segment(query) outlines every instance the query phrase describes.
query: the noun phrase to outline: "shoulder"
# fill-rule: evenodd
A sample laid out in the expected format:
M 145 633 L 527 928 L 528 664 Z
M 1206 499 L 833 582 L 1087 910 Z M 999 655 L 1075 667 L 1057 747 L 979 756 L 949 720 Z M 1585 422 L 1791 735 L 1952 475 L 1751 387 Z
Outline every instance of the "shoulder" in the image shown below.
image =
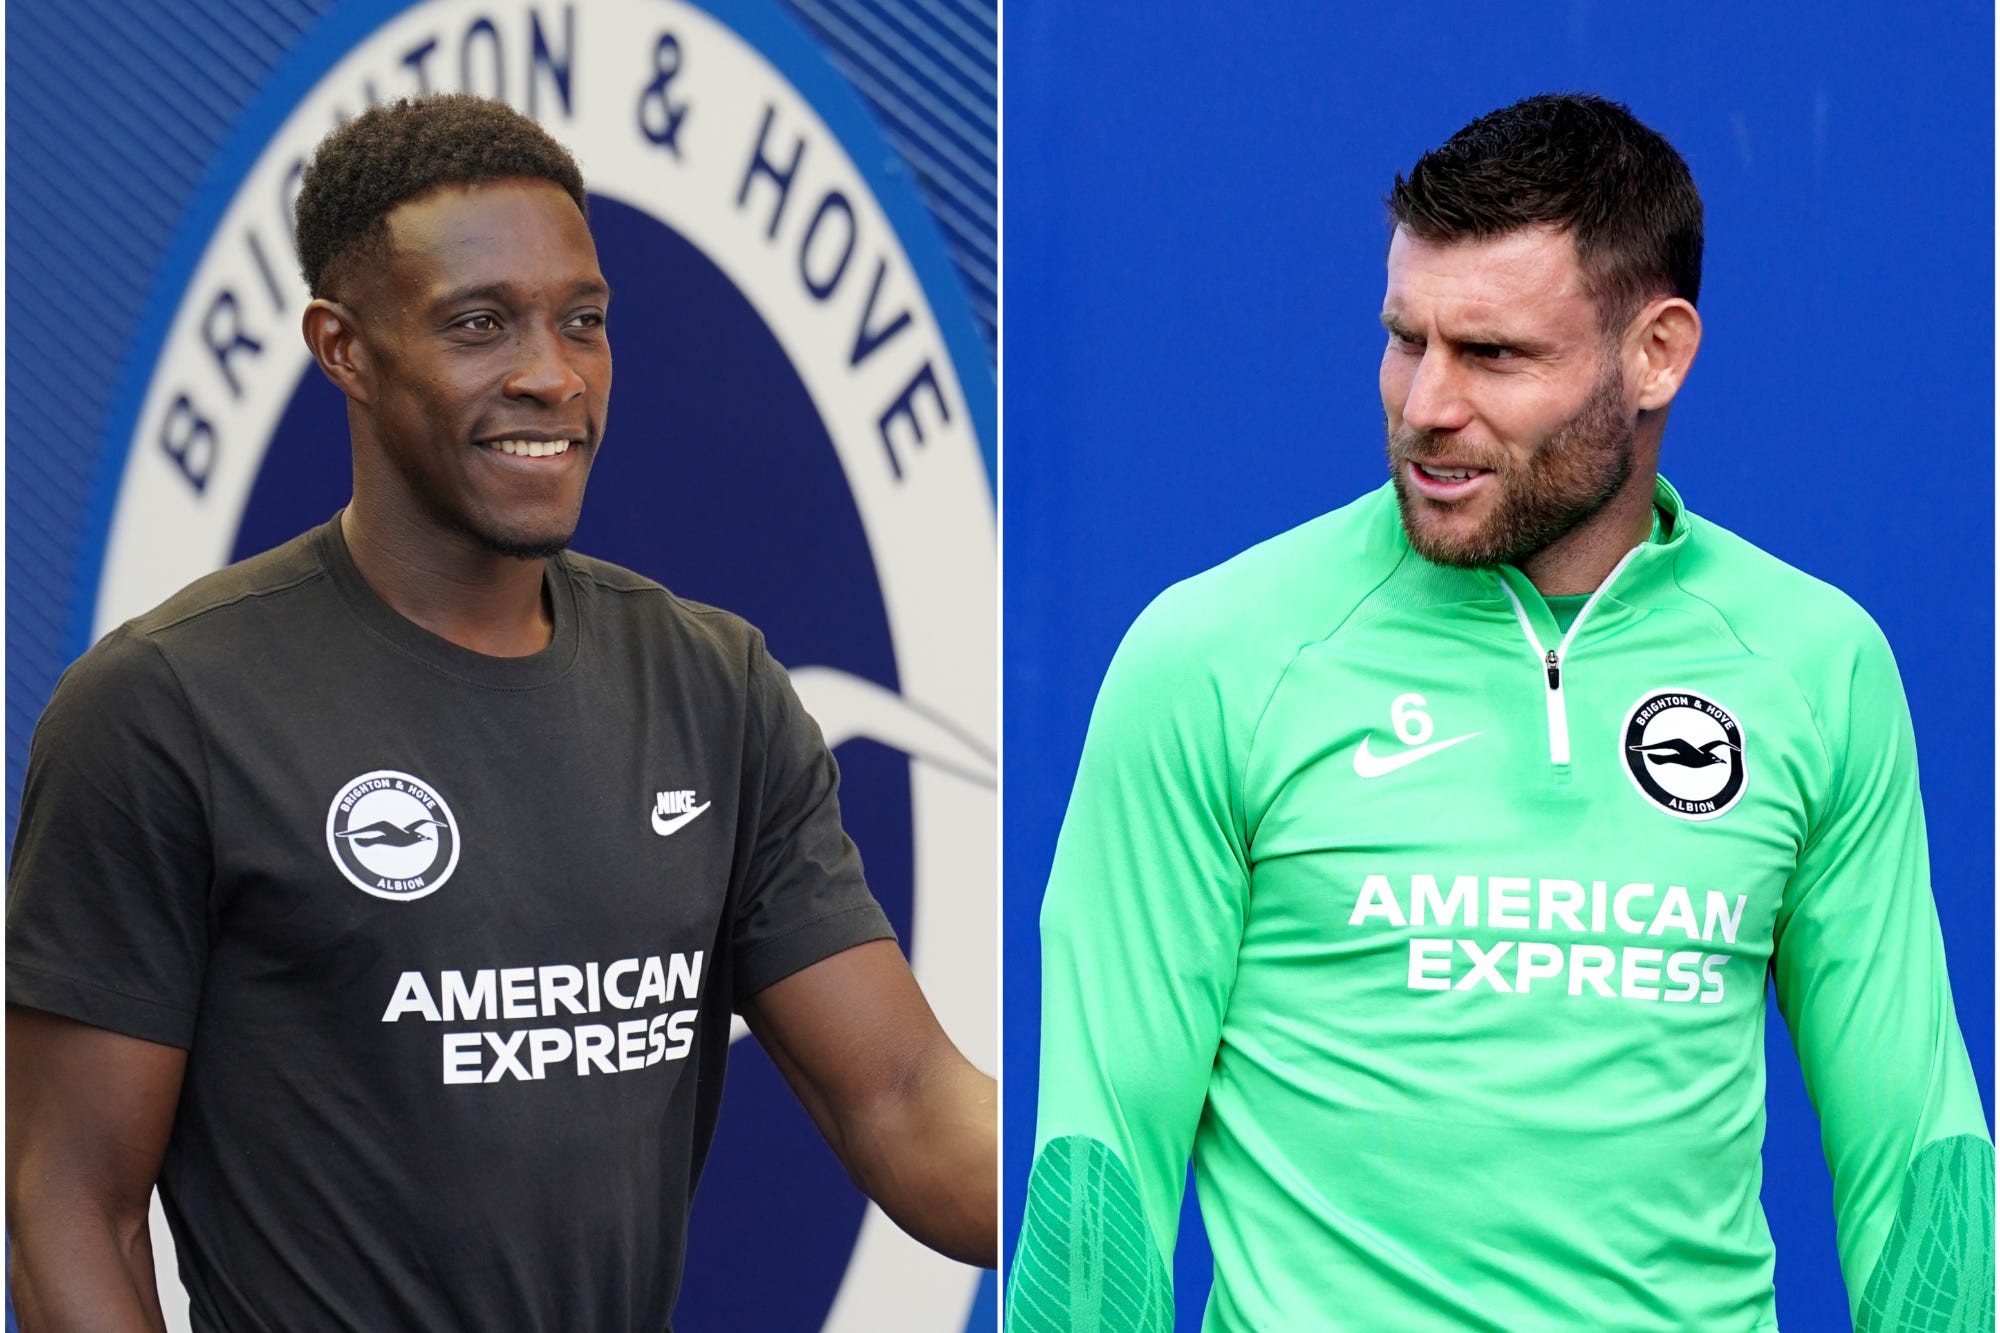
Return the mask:
M 1392 489 L 1387 486 L 1263 542 L 1218 565 L 1167 588 L 1139 615 L 1119 649 L 1118 660 L 1130 666 L 1152 663 L 1199 670 L 1204 677 L 1248 684 L 1281 673 L 1302 649 L 1334 635 L 1409 558 Z
M 181 699 L 173 660 L 207 645 L 224 654 L 242 649 L 244 627 L 295 592 L 325 583 L 327 570 L 315 545 L 316 529 L 271 550 L 224 567 L 190 583 L 158 605 L 107 632 L 66 670 L 49 705 L 52 712 L 64 705 L 108 708 L 117 712 L 146 711 L 165 693 Z
M 128 621 L 123 628 L 140 639 L 156 639 L 166 635 L 180 636 L 225 629 L 243 614 L 254 614 L 294 591 L 325 583 L 329 573 L 319 544 L 325 528 L 315 528 L 273 549 L 234 563 L 195 580 L 152 609 Z
M 762 631 L 738 614 L 679 595 L 651 578 L 610 562 L 571 551 L 560 556 L 562 566 L 577 590 L 578 602 L 596 632 L 667 646 L 685 661 L 688 654 L 726 667 L 738 675 L 758 676 L 769 659 Z
M 1676 582 L 1689 610 L 1708 618 L 1731 648 L 1778 669 L 1797 692 L 1836 774 L 1845 772 L 1858 757 L 1862 767 L 1912 744 L 1910 716 L 1898 668 L 1886 636 L 1868 613 L 1843 591 L 1782 561 L 1716 524 L 1697 519 L 1687 550 L 1675 563 Z
M 1302 653 L 1336 635 L 1407 560 L 1409 554 L 1392 491 L 1386 488 L 1249 548 L 1234 558 L 1166 589 L 1136 619 L 1114 655 L 1092 711 L 1091 742 L 1101 748 L 1209 758 L 1235 772 L 1271 700 Z
M 1801 680 L 1835 680 L 1863 659 L 1891 660 L 1888 642 L 1874 619 L 1848 594 L 1768 553 L 1722 526 L 1698 517 L 1686 551 L 1675 563 L 1678 589 L 1715 618 L 1726 633 L 1753 654 L 1783 663 Z

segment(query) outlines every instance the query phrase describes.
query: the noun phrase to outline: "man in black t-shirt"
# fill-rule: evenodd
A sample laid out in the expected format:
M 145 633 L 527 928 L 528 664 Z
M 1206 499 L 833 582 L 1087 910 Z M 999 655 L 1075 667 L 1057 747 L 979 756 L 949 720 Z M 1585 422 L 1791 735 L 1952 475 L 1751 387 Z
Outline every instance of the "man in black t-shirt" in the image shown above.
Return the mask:
M 322 143 L 297 201 L 299 254 L 312 295 L 303 332 L 321 369 L 347 395 L 354 464 L 353 500 L 328 525 L 198 582 L 107 636 L 67 673 L 36 731 L 8 898 L 8 1205 L 15 1303 L 26 1327 L 154 1328 L 160 1319 L 145 1218 L 156 1181 L 168 1210 L 197 1327 L 613 1330 L 666 1327 L 679 1286 L 687 1209 L 716 1120 L 732 1008 L 741 1010 L 857 1183 L 919 1239 L 968 1263 L 994 1262 L 994 1087 L 944 1037 L 910 974 L 840 825 L 832 757 L 754 628 L 618 568 L 566 552 L 609 400 L 608 290 L 598 269 L 576 165 L 537 126 L 496 103 L 449 96 L 370 110 Z

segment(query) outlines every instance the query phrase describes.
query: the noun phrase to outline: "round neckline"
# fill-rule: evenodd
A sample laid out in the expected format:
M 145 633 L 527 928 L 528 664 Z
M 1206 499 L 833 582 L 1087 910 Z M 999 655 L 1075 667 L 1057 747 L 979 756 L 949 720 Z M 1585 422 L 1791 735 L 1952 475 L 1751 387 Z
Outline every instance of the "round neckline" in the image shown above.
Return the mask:
M 467 649 L 429 631 L 395 611 L 365 580 L 354 562 L 341 530 L 341 512 L 313 533 L 314 544 L 343 601 L 367 629 L 394 648 L 445 675 L 486 688 L 527 689 L 549 684 L 563 676 L 575 662 L 579 641 L 576 592 L 565 559 L 561 555 L 544 561 L 544 582 L 554 623 L 550 643 L 539 652 L 521 657 L 492 656 Z

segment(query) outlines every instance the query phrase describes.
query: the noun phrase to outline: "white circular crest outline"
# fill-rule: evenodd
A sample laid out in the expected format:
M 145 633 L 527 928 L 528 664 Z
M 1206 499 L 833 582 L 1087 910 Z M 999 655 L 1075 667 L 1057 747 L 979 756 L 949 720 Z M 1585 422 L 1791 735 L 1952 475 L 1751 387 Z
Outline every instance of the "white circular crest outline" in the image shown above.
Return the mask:
M 391 901 L 406 902 L 421 899 L 435 892 L 447 882 L 456 869 L 463 846 L 462 830 L 448 804 L 433 785 L 410 774 L 396 770 L 379 769 L 360 775 L 342 786 L 330 802 L 326 825 L 327 846 L 335 865 L 354 886 L 375 897 Z M 388 890 L 367 883 L 351 866 L 339 838 L 350 831 L 343 827 L 343 803 L 364 784 L 378 781 L 395 784 L 386 789 L 406 795 L 419 804 L 427 807 L 433 804 L 444 816 L 443 822 L 450 832 L 450 850 L 444 867 L 432 878 L 425 872 L 426 883 L 420 889 L 404 892 Z M 419 789 L 430 800 L 414 795 L 411 788 Z
M 1747 734 L 1738 713 L 1705 694 L 1683 687 L 1666 687 L 1646 690 L 1626 709 L 1615 731 L 1619 766 L 1636 792 L 1647 805 L 1671 817 L 1693 823 L 1701 823 L 1719 818 L 1740 803 L 1749 786 L 1749 767 L 1740 756 L 1747 750 Z M 1726 737 L 1733 727 L 1737 757 L 1731 760 L 1736 777 L 1736 787 L 1727 800 L 1712 810 L 1699 812 L 1676 810 L 1648 791 L 1641 781 L 1633 757 L 1627 753 L 1628 734 L 1638 713 L 1654 700 L 1667 696 L 1683 696 L 1714 707 L 1728 716 L 1731 725 L 1722 729 Z

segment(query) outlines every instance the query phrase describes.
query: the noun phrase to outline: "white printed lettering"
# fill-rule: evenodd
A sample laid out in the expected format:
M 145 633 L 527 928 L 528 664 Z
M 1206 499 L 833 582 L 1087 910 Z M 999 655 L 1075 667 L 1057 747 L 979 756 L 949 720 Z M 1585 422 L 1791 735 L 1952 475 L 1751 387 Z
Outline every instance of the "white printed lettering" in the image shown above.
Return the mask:
M 1559 976 L 1563 970 L 1565 958 L 1564 951 L 1560 946 L 1544 941 L 1523 941 L 1516 952 L 1515 991 L 1527 994 L 1533 979 Z
M 1487 920 L 1488 927 L 1510 929 L 1527 929 L 1530 921 L 1528 914 L 1530 879 L 1524 878 L 1495 876 L 1488 879 Z
M 1587 981 L 1599 994 L 1608 998 L 1614 997 L 1614 993 L 1606 981 L 1616 967 L 1616 956 L 1608 946 L 1589 944 L 1571 945 L 1570 964 L 1569 995 L 1581 996 L 1583 984 Z
M 561 1028 L 538 1028 L 530 1031 L 531 1061 L 533 1068 L 532 1078 L 539 1081 L 546 1078 L 547 1070 L 551 1064 L 568 1061 L 573 1049 L 573 1042 L 569 1030 Z
M 454 969 L 440 973 L 444 998 L 445 1021 L 476 1017 L 491 1021 L 498 1015 L 497 973 L 491 968 L 474 971 L 472 986 L 468 989 L 460 972 Z
M 1699 998 L 1700 1003 L 1718 1003 L 1723 999 L 1724 989 L 1720 969 L 1729 960 L 1726 954 L 1712 954 L 1704 957 L 1701 967 L 1704 988 Z
M 1717 927 L 1722 931 L 1724 942 L 1735 945 L 1747 895 L 1737 895 L 1733 911 L 1728 910 L 1726 895 L 1710 890 L 1706 895 L 1706 919 L 1701 938 L 1706 942 L 1714 942 Z
M 480 1034 L 476 1032 L 448 1033 L 443 1036 L 443 1082 L 447 1084 L 475 1084 L 481 1082 L 479 1046 Z
M 666 1001 L 670 1003 L 677 1000 L 694 998 L 698 991 L 704 953 L 698 950 L 689 955 L 676 953 L 668 958 L 669 977 Z
M 1695 970 L 1703 957 L 1698 951 L 1681 951 L 1673 954 L 1667 959 L 1666 974 L 1668 981 L 1675 986 L 1685 988 L 1680 990 L 1670 989 L 1664 992 L 1663 999 L 1668 1002 L 1685 1002 L 1693 999 L 1700 987 L 1700 978 Z
M 575 1032 L 575 1039 L 578 1075 L 589 1075 L 593 1068 L 607 1074 L 619 1072 L 612 1064 L 609 1057 L 615 1041 L 613 1030 L 610 1026 L 602 1024 L 580 1025 Z
M 644 1067 L 647 1063 L 645 1046 L 648 1024 L 647 1020 L 635 1018 L 622 1021 L 617 1024 L 618 1044 L 618 1065 L 623 1072 Z
M 1648 935 L 1659 936 L 1671 926 L 1678 927 L 1690 939 L 1700 939 L 1700 929 L 1687 891 L 1683 886 L 1669 885 L 1663 897 L 1662 905 L 1655 914 L 1647 931 Z
M 1663 950 L 1648 948 L 1628 947 L 1622 950 L 1621 994 L 1626 999 L 1657 1000 L 1659 996 L 1660 962 L 1663 956 Z
M 1451 988 L 1450 982 L 1452 941 L 1448 939 L 1412 939 L 1409 943 L 1408 989 L 1445 991 Z
M 530 967 L 501 968 L 499 975 L 501 994 L 501 1011 L 504 1018 L 529 1018 L 538 1016 L 535 991 L 535 969 Z
M 400 977 L 394 993 L 381 1021 L 386 1023 L 398 1021 L 405 1013 L 415 1012 L 421 1014 L 427 1021 L 440 1022 L 440 1015 L 428 985 L 420 972 L 403 972 Z
M 1408 923 L 1385 875 L 1369 875 L 1365 880 L 1348 923 L 1351 927 L 1362 925 L 1373 916 L 1380 915 L 1397 928 L 1405 927 Z
M 582 972 L 572 964 L 541 966 L 538 970 L 541 1015 L 552 1016 L 558 1004 L 574 1015 L 587 1012 L 577 998 L 583 986 Z
M 498 1058 L 485 1077 L 484 1083 L 496 1083 L 510 1072 L 522 1081 L 531 1081 L 531 1074 L 514 1058 L 527 1035 L 526 1029 L 516 1031 L 503 1040 L 501 1034 L 489 1031 L 483 1034 L 486 1043 L 495 1053 Z
M 693 1026 L 699 1010 L 686 1009 L 673 1012 L 669 1017 L 666 1027 L 671 1043 L 666 1050 L 665 1058 L 678 1060 L 686 1057 L 691 1049 L 694 1037 Z
M 634 996 L 634 1008 L 651 1002 L 664 1004 L 668 998 L 664 967 L 658 956 L 650 956 L 645 961 L 642 969 L 641 978 Z
M 1511 986 L 1496 971 L 1496 964 L 1513 945 L 1513 941 L 1503 941 L 1493 947 L 1490 953 L 1482 951 L 1476 941 L 1460 939 L 1456 942 L 1472 960 L 1473 967 L 1453 988 L 1461 991 L 1474 988 L 1483 976 L 1495 990 L 1512 994 Z
M 1582 885 L 1576 881 L 1560 879 L 1542 879 L 1540 883 L 1541 896 L 1538 929 L 1544 932 L 1551 931 L 1555 919 L 1560 918 L 1573 933 L 1584 933 L 1584 927 L 1576 914 L 1586 895 Z
M 1645 926 L 1631 916 L 1627 904 L 1633 898 L 1653 898 L 1656 894 L 1656 886 L 1651 883 L 1633 883 L 1622 886 L 1614 896 L 1612 910 L 1613 916 L 1621 929 L 1632 934 L 1643 934 Z
M 1455 877 L 1449 895 L 1441 901 L 1436 878 L 1425 873 L 1412 876 L 1411 925 L 1425 925 L 1427 908 L 1431 923 L 1441 926 L 1458 925 L 1456 918 L 1461 904 L 1465 912 L 1464 927 L 1478 926 L 1478 877 L 1465 875 Z
M 613 963 L 605 969 L 603 976 L 603 990 L 606 1000 L 616 1008 L 629 1009 L 636 1006 L 636 997 L 621 993 L 616 983 L 617 978 L 639 971 L 639 961 L 635 958 L 626 958 Z

